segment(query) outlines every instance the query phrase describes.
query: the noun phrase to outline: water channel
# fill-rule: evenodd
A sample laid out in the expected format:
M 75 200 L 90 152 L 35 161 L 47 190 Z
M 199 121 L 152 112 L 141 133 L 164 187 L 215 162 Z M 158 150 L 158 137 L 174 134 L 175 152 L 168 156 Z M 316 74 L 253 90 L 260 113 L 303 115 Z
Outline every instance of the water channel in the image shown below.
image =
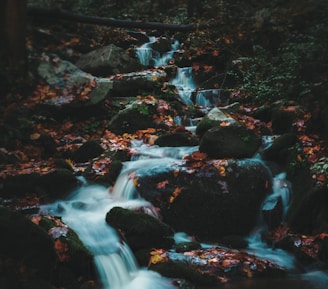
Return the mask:
M 54 215 L 61 215 L 65 223 L 75 230 L 84 244 L 94 255 L 96 264 L 103 289 L 175 289 L 170 279 L 165 278 L 152 271 L 139 267 L 129 247 L 121 241 L 114 229 L 107 225 L 105 221 L 106 213 L 115 206 L 120 206 L 125 208 L 142 207 L 148 208 L 149 212 L 155 212 L 151 204 L 140 198 L 136 192 L 130 176 L 140 169 L 147 170 L 159 166 L 169 165 L 174 162 L 179 162 L 183 156 L 190 154 L 199 147 L 181 147 L 163 148 L 142 146 L 142 143 L 136 143 L 136 155 L 130 162 L 126 162 L 113 188 L 104 187 L 99 185 L 90 185 L 86 183 L 65 200 L 45 206 L 43 209 Z M 288 270 L 288 275 L 283 278 L 265 278 L 230 281 L 215 287 L 197 287 L 197 289 L 328 289 L 328 273 L 314 268 L 300 268 L 292 256 L 280 249 L 272 249 L 262 242 L 259 236 L 264 224 L 259 220 L 258 224 L 254 224 L 254 231 L 248 236 L 249 246 L 247 250 L 259 257 L 274 261 Z M 181 88 L 181 98 L 188 104 L 192 104 L 189 93 L 197 87 L 190 81 L 191 72 L 190 68 L 180 68 L 176 79 L 171 82 Z M 284 201 L 284 209 L 288 210 L 288 200 L 291 194 L 290 187 L 283 174 L 274 177 L 271 197 L 281 196 Z M 156 38 L 150 38 L 150 42 L 141 47 L 140 57 L 144 57 L 142 61 L 147 64 L 147 57 L 152 57 L 151 44 Z M 171 56 L 178 45 L 175 40 L 172 45 L 172 50 L 163 58 L 155 60 L 162 66 Z M 189 238 L 182 232 L 176 232 L 175 242 L 181 242 Z M 205 248 L 211 244 L 203 244 Z M 265 205 L 271 204 L 268 200 Z

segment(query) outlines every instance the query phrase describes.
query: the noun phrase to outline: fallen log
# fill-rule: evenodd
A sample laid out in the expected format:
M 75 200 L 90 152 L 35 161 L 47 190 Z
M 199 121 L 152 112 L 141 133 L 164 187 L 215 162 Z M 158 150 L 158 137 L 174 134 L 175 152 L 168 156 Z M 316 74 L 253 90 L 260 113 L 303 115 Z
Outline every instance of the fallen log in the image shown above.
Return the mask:
M 156 22 L 151 22 L 133 21 L 108 18 L 72 13 L 68 11 L 62 10 L 42 8 L 32 7 L 28 7 L 28 16 L 39 17 L 52 18 L 85 23 L 101 25 L 114 27 L 129 28 L 153 29 L 157 30 L 178 31 L 184 32 L 196 30 L 201 27 L 194 24 L 172 24 Z

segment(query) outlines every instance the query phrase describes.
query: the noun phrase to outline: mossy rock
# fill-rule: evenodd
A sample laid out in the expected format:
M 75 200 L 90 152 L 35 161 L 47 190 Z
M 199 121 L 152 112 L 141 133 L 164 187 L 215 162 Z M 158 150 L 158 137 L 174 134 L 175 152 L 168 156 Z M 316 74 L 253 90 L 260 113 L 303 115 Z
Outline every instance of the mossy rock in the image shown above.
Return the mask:
M 256 152 L 259 148 L 261 143 L 261 139 L 251 131 L 245 127 L 240 125 L 232 125 L 230 126 L 222 126 L 214 127 L 210 129 L 205 133 L 200 142 L 200 146 L 199 150 L 207 154 L 211 157 L 220 159 L 225 158 L 249 158 L 253 157 Z
M 201 137 L 210 129 L 214 127 L 220 126 L 221 123 L 224 122 L 231 124 L 236 124 L 237 122 L 226 114 L 222 109 L 217 108 L 213 108 L 207 115 L 203 117 L 201 121 L 198 124 L 196 128 L 196 134 L 200 137 Z
M 156 107 L 152 105 L 144 104 L 135 104 L 121 111 L 112 118 L 109 123 L 107 128 L 112 132 L 121 135 L 125 133 L 133 133 L 139 130 L 155 127 L 157 127 L 153 121 L 153 115 L 156 111 Z
M 175 249 L 178 253 L 201 249 L 201 244 L 198 242 L 183 242 L 178 244 L 177 244 Z
M 76 233 L 71 229 L 63 225 L 63 227 L 57 225 L 54 219 L 43 217 L 38 225 L 43 228 L 53 237 L 55 243 L 56 242 L 67 245 L 67 249 L 65 252 L 67 258 L 63 260 L 57 259 L 57 265 L 54 271 L 54 278 L 57 286 L 68 288 L 80 288 L 80 282 L 89 278 L 94 279 L 96 276 L 96 270 L 93 261 L 93 256 L 81 241 Z
M 173 231 L 171 227 L 157 219 L 149 215 L 142 213 L 119 207 L 114 207 L 108 212 L 106 216 L 106 220 L 109 225 L 122 232 L 126 238 L 127 241 L 132 250 L 136 251 L 141 249 L 154 247 L 161 248 L 165 248 L 170 247 L 173 243 Z
M 20 213 L 10 211 L 10 210 L 0 205 L 0 229 L 2 233 L 0 240 L 0 261 L 11 260 L 11 264 L 1 262 L 4 266 L 3 271 L 7 271 L 10 265 L 18 271 L 13 271 L 5 278 L 16 278 L 13 283 L 18 281 L 19 279 L 28 278 L 28 280 L 34 279 L 37 277 L 46 283 L 50 282 L 54 268 L 55 268 L 56 256 L 54 249 L 54 245 L 52 240 L 45 230 L 33 223 Z

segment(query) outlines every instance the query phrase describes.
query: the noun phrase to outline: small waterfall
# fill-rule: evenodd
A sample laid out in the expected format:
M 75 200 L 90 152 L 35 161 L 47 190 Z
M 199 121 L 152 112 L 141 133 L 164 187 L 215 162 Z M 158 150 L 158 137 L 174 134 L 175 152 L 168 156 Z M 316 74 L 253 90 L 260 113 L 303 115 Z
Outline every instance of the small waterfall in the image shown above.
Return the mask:
M 291 199 L 292 191 L 290 183 L 286 179 L 286 173 L 281 173 L 276 176 L 273 179 L 272 194 L 268 195 L 263 204 L 262 209 L 264 211 L 269 211 L 274 210 L 277 205 L 277 204 L 281 199 L 282 207 L 282 221 L 284 221 L 288 210 Z
M 153 51 L 151 47 L 151 45 L 158 39 L 155 37 L 149 37 L 149 42 L 145 43 L 141 46 L 136 49 L 136 53 L 138 57 L 141 64 L 147 66 L 149 66 L 151 61 L 153 58 Z
M 220 97 L 221 89 L 210 89 L 206 90 L 201 90 L 197 92 L 196 97 L 195 104 L 196 104 L 201 107 L 206 107 L 215 106 L 218 104 Z
M 176 77 L 173 79 L 171 83 L 175 86 L 178 91 L 180 97 L 183 102 L 187 105 L 193 105 L 193 103 L 191 99 L 192 94 L 196 88 L 196 84 L 194 82 L 192 78 L 192 67 L 184 67 L 182 68 L 178 68 Z
M 272 248 L 262 241 L 262 233 L 266 231 L 266 225 L 263 218 L 263 216 L 260 212 L 258 224 L 255 229 L 249 236 L 247 239 L 249 243 L 248 250 L 250 253 L 254 253 L 258 256 L 262 258 L 270 260 L 285 268 L 290 270 L 295 268 L 295 259 L 292 255 L 281 249 Z M 272 189 L 272 193 L 269 195 L 267 197 L 263 203 L 261 211 L 269 210 L 273 210 L 278 202 L 279 198 L 281 198 L 283 210 L 281 218 L 283 222 L 289 207 L 292 192 L 290 184 L 286 179 L 286 173 L 280 173 L 273 178 Z
M 177 40 L 173 40 L 170 51 L 166 52 L 162 55 L 159 52 L 152 49 L 152 44 L 156 42 L 159 38 L 152 36 L 150 37 L 149 38 L 149 42 L 145 43 L 136 49 L 136 53 L 138 57 L 141 64 L 147 66 L 151 65 L 151 61 L 154 61 L 154 66 L 157 67 L 162 66 L 170 64 L 169 63 L 173 58 L 173 54 L 175 53 L 179 46 L 179 42 Z
M 161 55 L 159 53 L 155 53 L 154 62 L 154 66 L 156 67 L 168 65 L 169 63 L 173 58 L 174 53 L 176 52 L 179 46 L 179 42 L 176 40 L 174 40 L 171 46 L 171 50 Z
M 72 228 L 76 232 L 83 243 L 90 251 L 94 256 L 94 260 L 97 267 L 100 280 L 104 289 L 151 289 L 155 288 L 162 289 L 175 289 L 169 280 L 152 271 L 138 268 L 135 258 L 127 244 L 121 241 L 115 230 L 106 223 L 105 218 L 108 211 L 115 206 L 128 207 L 135 207 L 148 206 L 149 204 L 143 200 L 123 200 L 115 201 L 112 197 L 108 188 L 97 185 L 88 185 L 86 184 L 76 191 L 66 200 L 43 206 L 42 210 L 44 214 L 48 214 L 61 216 L 64 222 Z
M 178 164 L 181 159 L 185 156 L 190 154 L 195 151 L 198 150 L 198 146 L 188 147 L 150 147 L 146 146 L 146 147 L 141 146 L 140 148 L 136 148 L 133 158 L 133 161 L 124 163 L 124 167 L 116 182 L 114 187 L 112 193 L 113 198 L 118 199 L 123 199 L 127 200 L 134 199 L 138 199 L 139 197 L 136 193 L 134 178 L 138 173 L 142 173 L 142 171 L 153 171 L 155 174 L 158 169 L 164 170 L 166 167 L 169 171 L 173 165 Z

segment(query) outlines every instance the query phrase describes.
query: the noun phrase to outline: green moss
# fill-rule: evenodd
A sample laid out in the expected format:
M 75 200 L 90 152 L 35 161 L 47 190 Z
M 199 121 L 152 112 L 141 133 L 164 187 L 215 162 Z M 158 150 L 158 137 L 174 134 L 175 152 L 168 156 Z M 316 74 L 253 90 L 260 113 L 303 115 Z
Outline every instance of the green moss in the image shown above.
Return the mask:
M 176 252 L 180 253 L 181 252 L 185 252 L 193 250 L 201 249 L 201 246 L 199 242 L 183 242 L 176 245 Z
M 202 137 L 205 133 L 206 132 L 213 127 L 219 125 L 220 122 L 215 120 L 209 119 L 208 117 L 204 117 L 199 123 L 196 128 L 196 134 L 200 137 Z

